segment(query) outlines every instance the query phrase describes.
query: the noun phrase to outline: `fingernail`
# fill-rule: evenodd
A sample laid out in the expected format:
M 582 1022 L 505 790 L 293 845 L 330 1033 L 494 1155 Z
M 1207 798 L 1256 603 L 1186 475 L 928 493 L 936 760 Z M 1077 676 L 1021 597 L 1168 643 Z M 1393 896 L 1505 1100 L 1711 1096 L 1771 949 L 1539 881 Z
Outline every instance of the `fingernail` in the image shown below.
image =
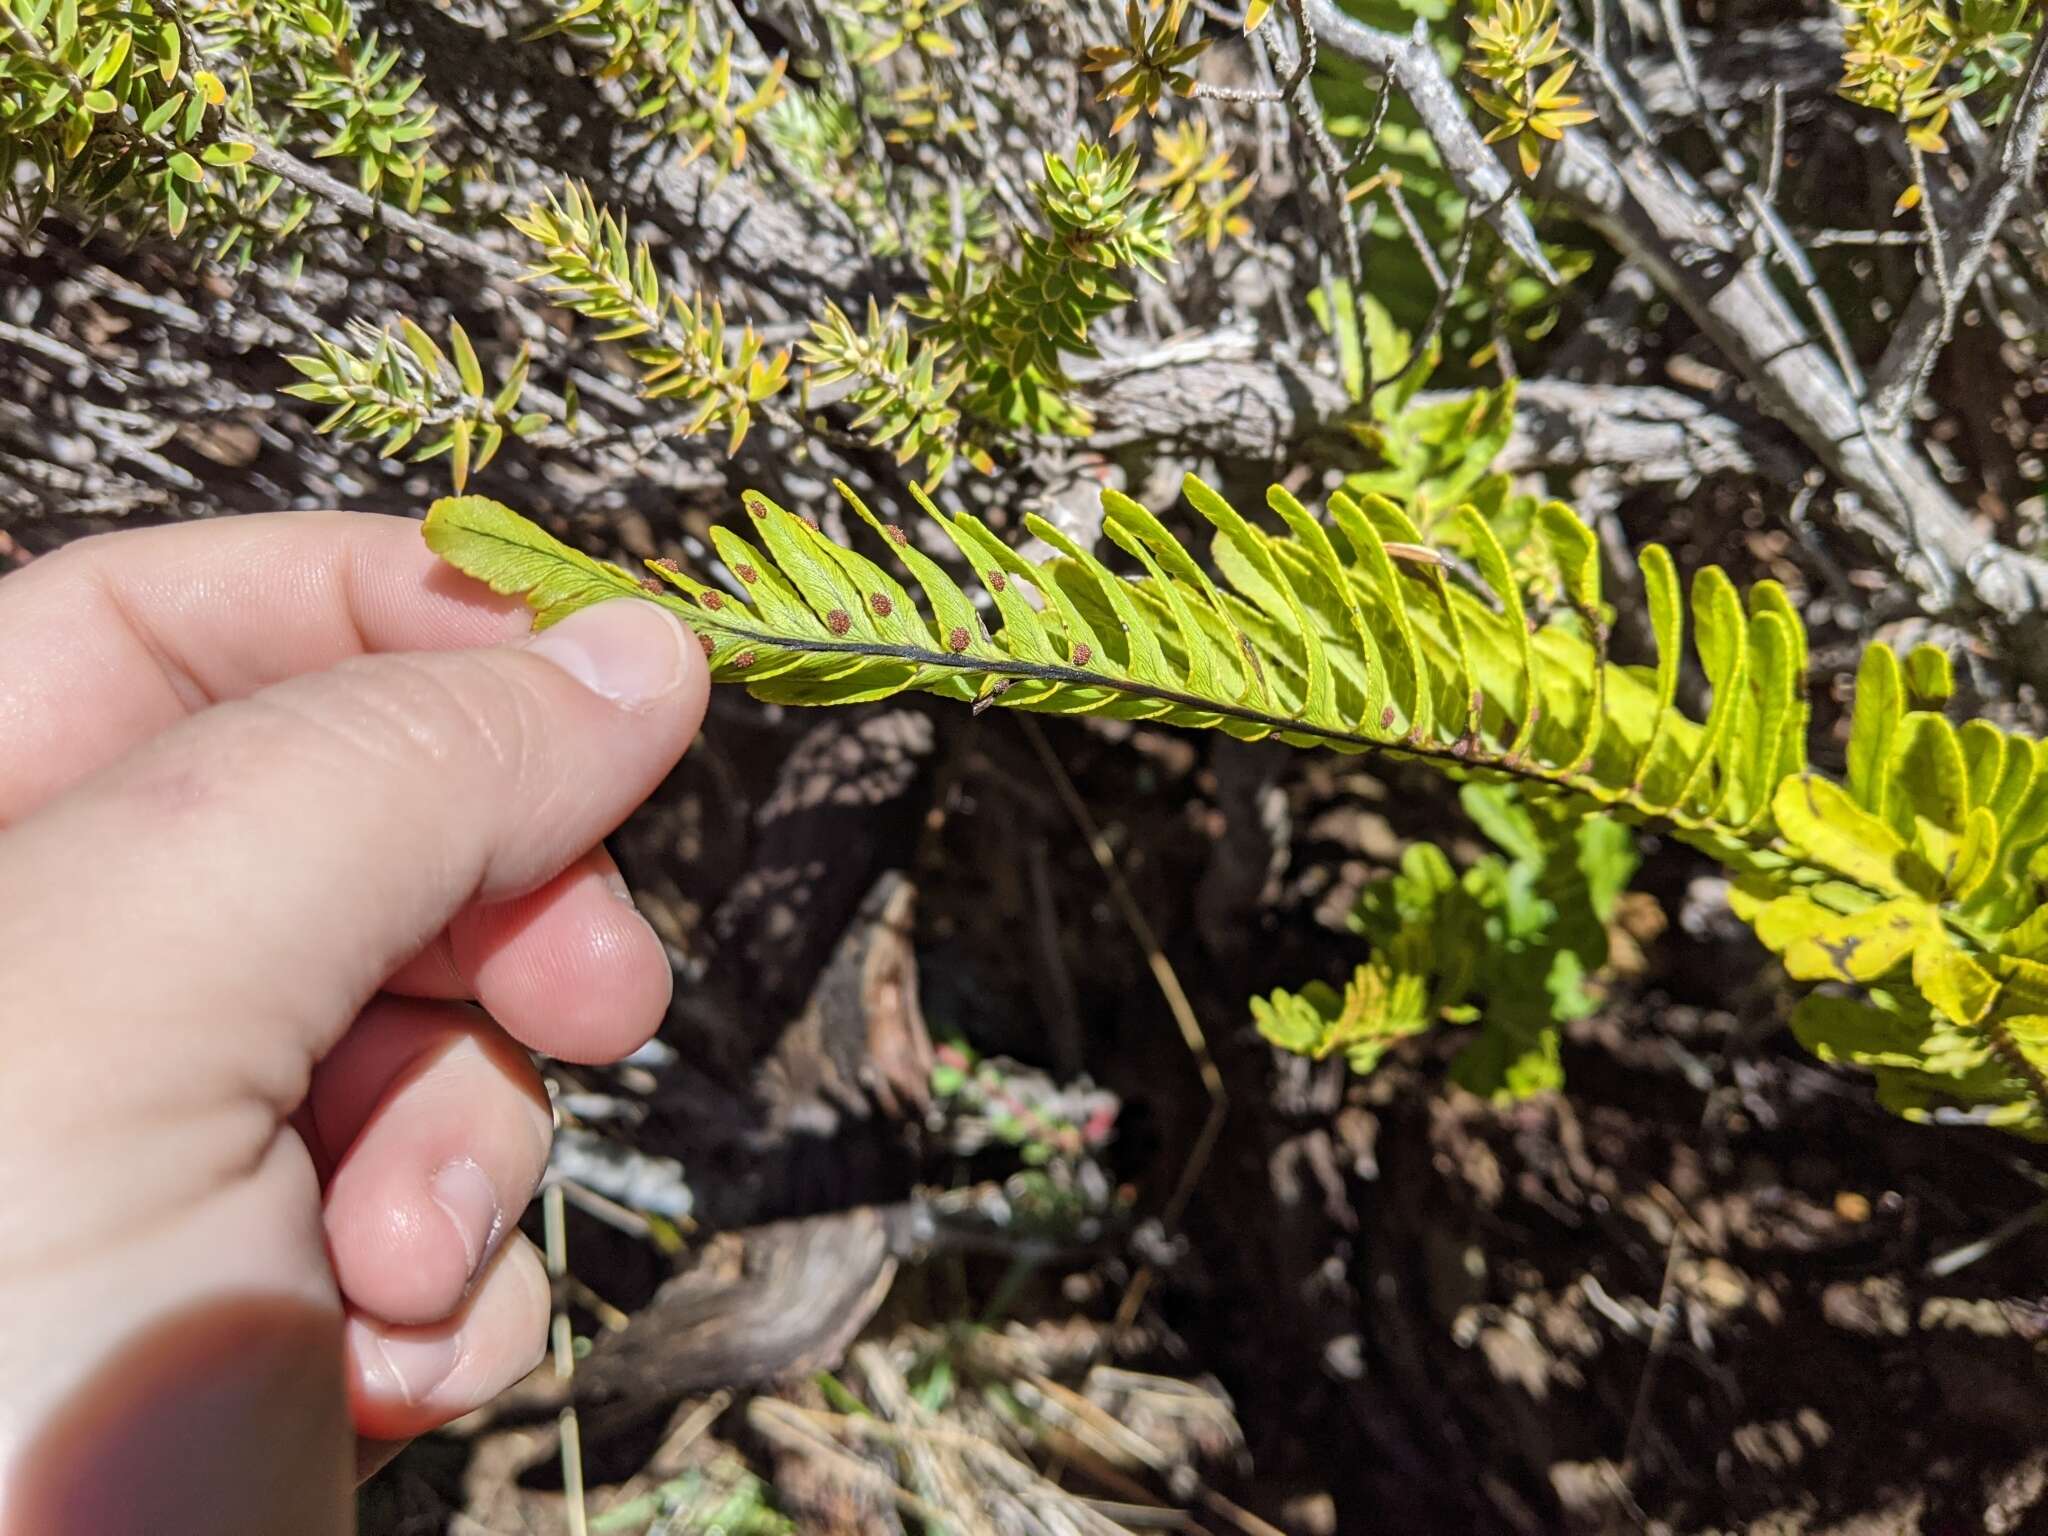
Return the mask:
M 429 1186 L 432 1199 L 446 1213 L 462 1243 L 467 1261 L 467 1273 L 473 1278 L 493 1248 L 503 1224 L 503 1215 L 493 1185 L 477 1164 L 467 1159 L 446 1164 L 431 1177 Z
M 615 870 L 606 875 L 604 879 L 605 888 L 618 901 L 637 911 L 637 904 L 629 887 L 621 874 Z
M 612 600 L 581 610 L 530 640 L 529 650 L 556 665 L 588 689 L 627 708 L 648 705 L 676 688 L 683 677 L 683 626 L 654 604 L 633 600 Z
M 368 1377 L 366 1384 L 373 1396 L 395 1397 L 412 1406 L 422 1403 L 454 1373 L 463 1356 L 459 1335 L 432 1336 L 379 1333 L 359 1319 L 351 1319 L 348 1326 L 355 1336 L 353 1352 Z

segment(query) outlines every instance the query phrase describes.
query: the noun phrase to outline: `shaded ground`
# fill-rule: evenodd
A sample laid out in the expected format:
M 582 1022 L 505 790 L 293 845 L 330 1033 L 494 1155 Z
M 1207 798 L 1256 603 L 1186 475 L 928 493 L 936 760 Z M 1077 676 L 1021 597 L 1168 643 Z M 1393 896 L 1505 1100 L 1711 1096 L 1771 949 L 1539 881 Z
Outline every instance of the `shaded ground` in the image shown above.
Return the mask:
M 596 1511 L 697 1467 L 758 1472 L 806 1530 L 917 1529 L 916 1498 L 952 1511 L 992 1494 L 967 1442 L 1001 1443 L 1076 1494 L 1178 1510 L 1199 1530 L 1927 1532 L 2048 1530 L 2048 1387 L 2039 1158 L 2008 1137 L 1908 1126 L 1877 1111 L 1863 1084 L 1796 1054 L 1768 966 L 1682 849 L 1652 849 L 1630 917 L 1637 955 L 1607 1008 L 1570 1038 L 1566 1095 L 1497 1109 L 1444 1087 L 1449 1041 L 1423 1041 L 1368 1080 L 1276 1056 L 1248 1028 L 1250 992 L 1342 971 L 1353 941 L 1330 927 L 1359 883 L 1397 853 L 1399 833 L 1456 830 L 1451 802 L 1431 783 L 1303 755 L 1118 726 L 1046 722 L 1044 735 L 1077 784 L 1217 1057 L 1230 1109 L 1177 1232 L 1159 1226 L 1212 1103 L 1141 947 L 1017 719 L 911 707 L 782 717 L 732 698 L 697 754 L 617 846 L 655 921 L 698 977 L 666 1032 L 677 1062 L 597 1087 L 639 1105 L 639 1124 L 607 1132 L 683 1164 L 701 1225 L 676 1257 L 583 1217 L 570 1230 L 579 1330 L 595 1335 L 581 1417 Z M 551 1384 L 409 1455 L 365 1495 L 369 1531 L 560 1529 Z M 944 1188 L 1028 1194 L 1014 1150 L 963 1142 L 957 1106 L 930 1102 L 928 1039 L 1016 1058 L 1019 1089 L 1084 1073 L 1120 1101 L 1113 1138 L 1052 1159 L 1069 1205 L 990 1210 Z M 1176 1419 L 1154 1465 L 1025 1406 L 1021 1431 L 988 1408 L 1050 1379 L 1121 1414 L 1124 1370 L 1195 1385 L 1202 1435 Z M 709 1390 L 780 1350 L 795 1377 L 773 1393 Z M 841 1390 L 924 1440 L 849 1437 Z M 899 1374 L 932 1409 L 924 1420 L 890 1418 L 886 1397 Z M 847 1466 L 800 1438 L 821 1424 L 855 1449 Z M 877 942 L 877 881 L 908 926 Z M 996 1510 L 957 1529 L 1034 1529 Z M 876 1306 L 839 1375 L 818 1378 Z

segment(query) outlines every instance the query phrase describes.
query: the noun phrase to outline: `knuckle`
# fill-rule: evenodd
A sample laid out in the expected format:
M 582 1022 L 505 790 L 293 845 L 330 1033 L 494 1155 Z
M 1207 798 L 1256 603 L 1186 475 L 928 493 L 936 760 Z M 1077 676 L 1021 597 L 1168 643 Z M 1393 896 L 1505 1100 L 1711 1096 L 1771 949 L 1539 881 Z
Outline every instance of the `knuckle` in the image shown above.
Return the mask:
M 480 656 L 450 654 L 438 656 L 384 656 L 351 658 L 303 688 L 287 685 L 274 691 L 273 703 L 351 762 L 393 772 L 452 771 L 471 776 L 481 772 L 500 778 L 520 776 L 543 737 L 535 693 L 509 670 Z

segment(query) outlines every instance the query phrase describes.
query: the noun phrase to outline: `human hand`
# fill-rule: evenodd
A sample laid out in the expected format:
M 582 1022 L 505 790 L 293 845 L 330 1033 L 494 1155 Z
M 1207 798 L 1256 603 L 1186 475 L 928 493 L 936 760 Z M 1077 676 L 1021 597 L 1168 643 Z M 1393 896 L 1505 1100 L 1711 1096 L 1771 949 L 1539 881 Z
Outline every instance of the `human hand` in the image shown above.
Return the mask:
M 356 1443 L 407 1438 L 473 1409 L 539 1361 L 549 1305 L 542 1264 L 513 1226 L 543 1170 L 551 1117 L 526 1047 L 581 1062 L 616 1058 L 650 1036 L 669 999 L 670 967 L 599 843 L 659 782 L 698 730 L 708 689 L 704 661 L 688 631 L 654 604 L 608 602 L 527 641 L 524 612 L 436 564 L 411 521 L 354 514 L 278 514 L 115 534 L 74 544 L 0 583 L 0 1536 L 346 1531 L 351 1525 Z

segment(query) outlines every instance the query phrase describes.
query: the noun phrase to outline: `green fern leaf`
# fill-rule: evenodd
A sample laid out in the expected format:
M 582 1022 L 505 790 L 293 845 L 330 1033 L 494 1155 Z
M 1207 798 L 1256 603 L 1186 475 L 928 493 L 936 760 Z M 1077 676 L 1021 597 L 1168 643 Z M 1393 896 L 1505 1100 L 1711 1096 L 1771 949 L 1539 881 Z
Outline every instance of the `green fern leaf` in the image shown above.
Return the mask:
M 616 565 L 588 557 L 560 543 L 531 522 L 487 497 L 464 496 L 441 499 L 433 504 L 422 528 L 427 545 L 440 557 L 501 595 L 522 595 L 535 614 L 534 628 L 545 628 L 579 609 L 618 596 L 650 597 L 641 580 Z M 656 596 L 669 607 L 684 612 L 681 601 Z
M 1858 1015 L 1813 1009 L 1804 1032 L 1850 1031 L 1838 1055 L 1873 1066 L 1886 1100 L 1915 1115 L 1951 1108 L 2042 1133 L 2048 1050 L 2048 1018 L 2048 927 L 2034 894 L 2048 870 L 2048 749 L 1979 721 L 1958 729 L 1925 709 L 1947 677 L 1929 652 L 1907 672 L 1884 646 L 1872 647 L 1860 671 L 1846 786 L 1806 771 L 1805 631 L 1783 590 L 1765 582 L 1744 598 L 1717 568 L 1700 571 L 1685 602 L 1668 552 L 1646 549 L 1641 571 L 1658 653 L 1649 667 L 1607 658 L 1596 540 L 1562 505 L 1540 508 L 1536 527 L 1559 572 L 1562 606 L 1536 627 L 1499 541 L 1477 511 L 1450 519 L 1477 572 L 1425 545 L 1403 507 L 1376 495 L 1331 497 L 1330 526 L 1283 491 L 1268 498 L 1283 532 L 1263 528 L 1192 478 L 1188 505 L 1214 529 L 1210 574 L 1161 518 L 1123 495 L 1105 493 L 1103 534 L 1143 572 L 1127 577 L 1035 516 L 1024 525 L 1055 552 L 1044 564 L 1025 559 L 975 518 L 918 498 L 927 526 L 977 577 L 976 598 L 906 530 L 883 522 L 842 485 L 848 504 L 908 573 L 921 601 L 880 563 L 758 495 L 745 498 L 750 538 L 716 527 L 711 540 L 729 578 L 716 587 L 658 561 L 651 582 L 568 549 L 506 509 L 473 496 L 437 503 L 426 524 L 432 547 L 501 592 L 525 591 L 543 623 L 592 602 L 654 589 L 703 639 L 715 676 L 781 704 L 831 704 L 919 691 L 1000 707 L 1148 719 L 1348 752 L 1377 751 L 1424 761 L 1466 781 L 1515 783 L 1578 827 L 1654 821 L 1718 859 L 1738 878 L 1732 902 L 1797 979 L 1852 984 L 1930 1053 L 1896 1067 Z M 1446 1016 L 1469 983 L 1444 956 L 1388 947 L 1352 993 L 1267 1002 L 1261 1027 L 1364 1060 L 1416 1022 Z M 1533 1016 L 1468 1061 L 1475 1082 L 1548 1082 L 1555 1063 L 1554 1021 Z M 1575 1005 L 1603 950 L 1578 941 L 1535 988 L 1552 1009 Z M 1712 703 L 1701 721 L 1674 702 L 1688 607 Z M 1473 814 L 1519 860 L 1537 856 L 1521 814 L 1478 799 Z M 1516 899 L 1481 900 L 1514 943 Z

